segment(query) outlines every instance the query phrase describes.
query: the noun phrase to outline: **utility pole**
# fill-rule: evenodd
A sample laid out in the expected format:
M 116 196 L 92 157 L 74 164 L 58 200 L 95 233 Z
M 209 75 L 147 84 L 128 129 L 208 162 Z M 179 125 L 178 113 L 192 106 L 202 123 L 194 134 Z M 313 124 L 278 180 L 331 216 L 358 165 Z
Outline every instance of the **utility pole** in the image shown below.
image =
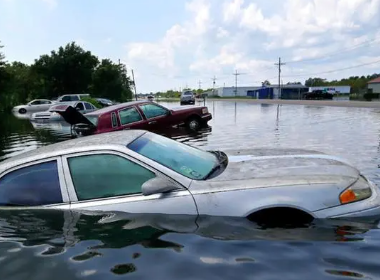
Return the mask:
M 235 97 L 237 94 L 237 79 L 238 75 L 241 75 L 241 73 L 239 73 L 238 74 L 237 69 L 233 75 L 235 75 Z
M 214 96 L 215 82 L 217 79 L 214 75 L 214 78 L 212 78 L 213 82 L 213 88 L 212 93 Z
M 201 89 L 201 85 L 202 83 L 200 79 L 198 83 L 199 85 L 199 89 Z
M 132 71 L 133 82 L 134 86 L 135 95 L 135 99 L 137 102 L 137 97 L 136 86 L 134 74 L 133 68 L 131 71 Z
M 280 99 L 281 95 L 281 67 L 282 65 L 286 65 L 286 64 L 281 62 L 281 57 L 279 57 L 279 62 L 274 64 L 277 66 L 278 66 L 279 70 L 278 79 L 278 96 Z

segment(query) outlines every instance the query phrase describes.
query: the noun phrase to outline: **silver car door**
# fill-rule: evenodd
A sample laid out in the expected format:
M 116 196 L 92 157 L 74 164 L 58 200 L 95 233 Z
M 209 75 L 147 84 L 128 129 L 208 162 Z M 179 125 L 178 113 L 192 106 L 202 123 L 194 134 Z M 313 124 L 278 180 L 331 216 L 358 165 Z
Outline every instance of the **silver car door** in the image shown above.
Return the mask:
M 158 176 L 166 176 L 149 166 L 121 152 L 108 151 L 94 151 L 69 155 L 63 157 L 63 167 L 67 184 L 72 210 L 113 211 L 132 213 L 148 213 L 198 215 L 195 203 L 191 194 L 186 188 L 178 184 L 178 190 L 162 194 L 154 194 L 147 196 L 143 195 L 141 189 L 142 184 L 149 180 Z

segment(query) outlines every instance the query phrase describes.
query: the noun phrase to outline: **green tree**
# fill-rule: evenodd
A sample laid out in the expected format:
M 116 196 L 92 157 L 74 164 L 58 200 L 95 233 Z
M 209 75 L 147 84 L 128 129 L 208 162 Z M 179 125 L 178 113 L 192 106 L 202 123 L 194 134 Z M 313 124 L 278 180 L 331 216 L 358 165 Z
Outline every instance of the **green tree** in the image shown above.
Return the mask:
M 94 96 L 107 98 L 112 100 L 121 101 L 119 102 L 130 100 L 132 99 L 131 83 L 129 78 L 127 75 L 127 71 L 124 65 L 114 64 L 111 60 L 107 59 L 103 59 L 100 64 L 95 70 L 93 74 L 93 79 L 92 83 L 91 92 Z
M 68 44 L 64 47 L 60 47 L 57 51 L 52 51 L 50 55 L 43 55 L 35 61 L 31 68 L 34 75 L 38 80 L 38 82 L 42 90 L 42 95 L 45 97 L 53 97 L 65 94 L 75 94 L 86 93 L 89 91 L 92 80 L 93 73 L 99 62 L 97 57 L 90 52 L 83 49 L 73 42 Z

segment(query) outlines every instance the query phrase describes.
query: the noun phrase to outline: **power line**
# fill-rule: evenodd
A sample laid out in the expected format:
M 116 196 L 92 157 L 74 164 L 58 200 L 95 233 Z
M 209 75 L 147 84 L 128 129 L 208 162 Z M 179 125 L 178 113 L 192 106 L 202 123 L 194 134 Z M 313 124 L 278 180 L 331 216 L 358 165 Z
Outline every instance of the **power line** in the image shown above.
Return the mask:
M 310 76 L 324 74 L 332 73 L 342 71 L 360 67 L 375 64 L 380 63 L 380 60 L 378 60 L 373 62 L 356 65 L 344 68 L 336 69 L 328 71 L 316 73 L 302 74 L 292 75 L 286 76 L 282 76 L 286 78 L 291 77 L 295 77 Z
M 289 61 L 285 62 L 288 64 L 299 63 L 313 61 L 331 57 L 331 56 L 344 53 L 347 52 L 358 49 L 359 48 L 362 46 L 370 45 L 375 42 L 380 41 L 380 36 L 379 38 L 375 38 L 358 44 L 350 47 L 349 48 L 345 48 L 325 54 L 321 56 L 313 58 L 297 60 Z

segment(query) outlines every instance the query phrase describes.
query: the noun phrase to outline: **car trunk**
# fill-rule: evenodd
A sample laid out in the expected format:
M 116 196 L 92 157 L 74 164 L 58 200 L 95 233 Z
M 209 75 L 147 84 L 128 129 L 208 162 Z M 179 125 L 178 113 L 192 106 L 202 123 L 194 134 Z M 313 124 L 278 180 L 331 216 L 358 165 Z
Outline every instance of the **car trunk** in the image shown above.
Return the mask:
M 53 112 L 56 112 L 60 114 L 64 119 L 66 122 L 73 126 L 73 129 L 77 134 L 82 135 L 88 135 L 94 133 L 94 131 L 96 131 L 98 119 L 98 115 L 91 115 L 85 116 L 77 110 L 71 106 L 69 105 L 64 105 L 60 106 L 57 106 L 50 110 Z

